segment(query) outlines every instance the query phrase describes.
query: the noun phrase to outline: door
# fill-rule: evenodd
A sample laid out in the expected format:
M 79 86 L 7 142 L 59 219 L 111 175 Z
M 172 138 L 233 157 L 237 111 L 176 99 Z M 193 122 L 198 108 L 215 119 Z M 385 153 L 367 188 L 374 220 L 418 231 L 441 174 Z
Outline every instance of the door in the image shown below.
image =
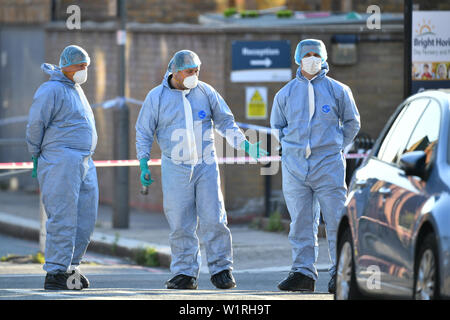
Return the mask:
M 383 215 L 389 223 L 386 225 L 380 225 L 380 237 L 389 241 L 387 244 L 389 248 L 384 254 L 392 264 L 392 268 L 389 273 L 389 279 L 392 283 L 408 290 L 413 290 L 414 264 L 414 249 L 413 236 L 415 224 L 420 214 L 421 209 L 430 196 L 427 191 L 426 182 L 422 178 L 414 176 L 406 176 L 404 171 L 400 167 L 399 160 L 395 164 L 395 173 L 387 177 L 384 186 L 390 194 L 386 199 L 383 210 Z M 414 151 L 423 151 L 427 154 L 425 165 L 430 171 L 430 167 L 438 140 L 441 117 L 441 110 L 438 102 L 431 99 L 428 105 L 414 128 L 408 141 L 400 156 L 406 153 Z
M 398 191 L 390 187 L 393 181 L 397 181 L 401 174 L 398 167 L 398 162 L 414 129 L 430 100 L 426 98 L 418 98 L 407 104 L 398 115 L 382 141 L 378 150 L 359 174 L 365 184 L 367 203 L 359 219 L 358 237 L 359 241 L 359 251 L 358 264 L 360 268 L 360 285 L 362 289 L 375 294 L 404 294 L 402 287 L 394 283 L 391 289 L 392 275 L 397 272 L 398 260 L 404 257 L 393 255 L 393 248 L 398 246 L 395 233 L 391 232 L 392 226 L 391 216 L 386 214 L 385 208 L 392 205 L 392 197 L 397 195 Z M 372 276 L 374 271 L 378 273 L 381 285 L 367 286 L 365 280 Z

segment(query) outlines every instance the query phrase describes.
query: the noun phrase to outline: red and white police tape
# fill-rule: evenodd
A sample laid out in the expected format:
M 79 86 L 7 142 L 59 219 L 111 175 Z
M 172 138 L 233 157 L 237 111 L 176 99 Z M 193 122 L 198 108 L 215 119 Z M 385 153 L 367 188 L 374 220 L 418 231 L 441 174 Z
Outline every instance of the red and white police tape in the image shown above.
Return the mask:
M 281 161 L 281 156 L 270 156 L 268 157 L 262 157 L 257 161 L 249 157 L 230 157 L 218 158 L 218 164 L 251 164 L 273 162 Z M 94 163 L 96 167 L 102 167 L 139 166 L 139 160 L 95 160 Z M 33 162 L 9 162 L 7 163 L 0 163 L 0 170 L 33 169 Z M 357 159 L 366 158 L 368 154 L 366 153 L 350 153 L 345 155 L 346 159 Z M 161 165 L 161 159 L 151 159 L 148 163 L 149 166 L 157 166 Z

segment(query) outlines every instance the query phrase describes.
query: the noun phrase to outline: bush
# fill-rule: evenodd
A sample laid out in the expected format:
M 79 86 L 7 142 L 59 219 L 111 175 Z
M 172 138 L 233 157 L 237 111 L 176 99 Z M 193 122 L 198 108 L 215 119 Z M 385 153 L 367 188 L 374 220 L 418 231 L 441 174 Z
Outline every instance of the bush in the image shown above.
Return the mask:
M 259 12 L 254 10 L 243 10 L 245 11 L 241 11 L 240 16 L 241 14 L 241 18 L 255 18 L 259 16 Z
M 274 232 L 283 231 L 284 229 L 284 227 L 282 223 L 282 220 L 280 212 L 276 211 L 271 214 L 270 215 L 266 228 L 265 227 L 266 231 L 270 231 Z
M 227 18 L 232 16 L 236 14 L 237 14 L 237 9 L 235 8 L 228 8 L 226 9 L 225 9 L 223 13 L 226 18 L 227 16 Z
M 32 256 L 32 261 L 35 263 L 43 264 L 45 263 L 45 259 L 44 255 L 40 252 L 37 252 L 36 254 Z
M 145 248 L 141 248 L 136 250 L 135 259 L 136 263 L 143 266 L 152 267 L 156 267 L 160 265 L 158 257 L 157 252 L 154 248 L 147 247 Z
M 45 259 L 44 255 L 40 252 L 35 253 L 37 254 L 20 255 L 14 254 L 8 254 L 5 256 L 0 257 L 0 261 L 3 262 L 9 262 L 22 264 L 27 263 L 36 263 L 43 264 L 45 263 Z
M 290 10 L 281 10 L 277 12 L 277 17 L 280 18 L 289 18 L 293 16 L 293 12 Z

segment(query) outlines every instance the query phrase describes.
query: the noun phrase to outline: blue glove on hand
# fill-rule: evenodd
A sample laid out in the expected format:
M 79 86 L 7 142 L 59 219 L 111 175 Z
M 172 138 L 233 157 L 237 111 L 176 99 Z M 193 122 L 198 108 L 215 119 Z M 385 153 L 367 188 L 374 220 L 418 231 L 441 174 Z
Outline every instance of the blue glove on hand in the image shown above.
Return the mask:
M 32 157 L 33 167 L 32 174 L 32 178 L 36 178 L 37 176 L 37 170 L 38 158 L 33 156 Z
M 151 185 L 151 184 L 155 181 L 151 179 L 151 173 L 148 167 L 148 165 L 147 163 L 149 159 L 148 158 L 144 158 L 140 160 L 140 167 L 141 171 L 140 180 L 142 185 L 146 187 Z M 145 178 L 145 177 L 148 173 L 148 179 Z
M 251 157 L 256 160 L 260 158 L 262 156 L 267 156 L 268 152 L 260 147 L 261 140 L 254 144 L 252 144 L 248 141 L 246 140 L 241 143 L 240 148 L 246 152 Z

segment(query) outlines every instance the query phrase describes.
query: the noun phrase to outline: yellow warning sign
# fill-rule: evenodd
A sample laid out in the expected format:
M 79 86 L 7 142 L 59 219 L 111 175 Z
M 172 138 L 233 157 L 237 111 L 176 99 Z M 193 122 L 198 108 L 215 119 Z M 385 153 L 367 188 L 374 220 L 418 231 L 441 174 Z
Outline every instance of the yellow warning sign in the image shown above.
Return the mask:
M 247 119 L 267 119 L 267 88 L 263 87 L 247 87 L 247 91 L 246 94 L 247 98 L 247 102 L 246 115 Z

